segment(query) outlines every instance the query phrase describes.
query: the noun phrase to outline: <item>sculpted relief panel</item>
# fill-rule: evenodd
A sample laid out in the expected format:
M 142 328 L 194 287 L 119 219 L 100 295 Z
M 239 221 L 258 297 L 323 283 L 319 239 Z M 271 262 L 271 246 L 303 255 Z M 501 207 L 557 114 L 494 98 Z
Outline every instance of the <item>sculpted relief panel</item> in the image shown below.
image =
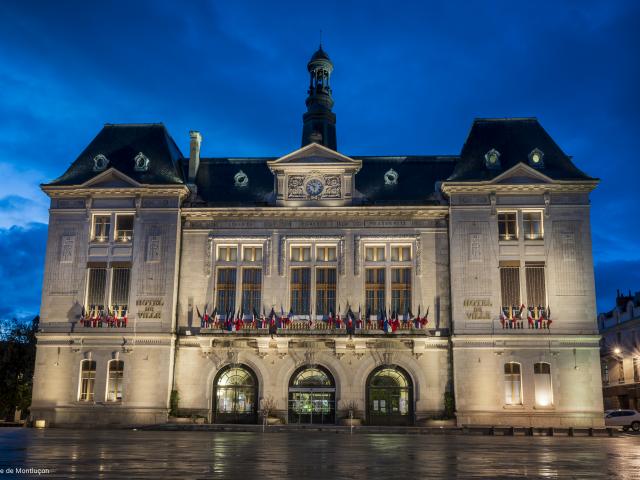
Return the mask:
M 312 172 L 306 175 L 299 174 L 289 175 L 287 182 L 287 198 L 293 200 L 300 200 L 313 198 L 324 199 L 339 199 L 342 197 L 341 180 L 341 176 L 336 174 L 323 174 Z
M 586 271 L 584 263 L 584 255 L 582 241 L 582 221 L 555 221 L 552 228 L 553 232 L 553 243 L 552 250 L 556 257 L 553 263 L 556 281 L 557 295 L 588 295 L 587 281 L 585 277 Z
M 45 288 L 51 295 L 78 295 L 81 290 L 84 269 L 78 266 L 83 264 L 83 253 L 77 248 L 77 237 L 83 229 L 83 223 L 55 223 L 50 226 L 51 230 L 50 241 L 47 267 L 48 271 Z
M 458 281 L 462 282 L 463 286 L 462 291 L 465 297 L 472 296 L 491 296 L 493 292 L 493 273 L 496 267 L 491 263 L 492 255 L 491 249 L 492 241 L 488 222 L 461 222 L 457 224 L 456 241 L 461 269 L 461 276 Z
M 153 295 L 160 296 L 165 295 L 167 268 L 170 261 L 163 248 L 163 243 L 165 251 L 168 246 L 166 240 L 168 237 L 169 226 L 161 224 L 144 224 L 143 231 L 143 237 L 145 240 L 145 250 L 144 254 L 145 262 L 140 265 L 140 269 L 138 277 L 138 292 L 142 295 Z

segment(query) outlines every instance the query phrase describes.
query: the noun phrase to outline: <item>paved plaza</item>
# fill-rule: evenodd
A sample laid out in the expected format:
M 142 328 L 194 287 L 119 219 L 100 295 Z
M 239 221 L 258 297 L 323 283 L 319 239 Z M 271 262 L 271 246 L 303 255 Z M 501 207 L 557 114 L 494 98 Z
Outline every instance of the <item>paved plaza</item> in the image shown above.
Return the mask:
M 264 479 L 350 479 L 501 478 L 640 478 L 640 436 L 624 435 L 613 437 L 498 437 L 471 435 L 430 435 L 342 434 L 319 432 L 258 433 L 242 432 L 176 432 L 113 430 L 17 429 L 0 429 L 0 470 L 4 471 L 0 478 L 36 478 L 40 469 L 39 478 L 177 478 Z M 15 473 L 19 467 L 33 473 Z

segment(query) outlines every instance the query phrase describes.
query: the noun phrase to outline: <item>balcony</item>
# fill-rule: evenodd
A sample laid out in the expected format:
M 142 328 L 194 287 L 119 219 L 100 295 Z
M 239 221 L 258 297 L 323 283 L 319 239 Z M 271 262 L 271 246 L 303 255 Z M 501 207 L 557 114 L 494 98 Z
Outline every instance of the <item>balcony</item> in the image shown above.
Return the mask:
M 133 230 L 118 230 L 116 233 L 115 237 L 115 241 L 118 243 L 131 243 L 133 239 Z
M 81 317 L 79 321 L 80 326 L 84 328 L 127 328 L 128 324 L 127 314 L 128 310 L 126 305 L 120 306 L 115 305 L 107 310 L 102 306 L 91 306 L 88 313 L 84 313 Z
M 504 330 L 549 330 L 553 321 L 550 317 L 550 311 L 548 307 L 539 306 L 537 307 L 529 307 L 503 306 L 499 321 L 500 327 Z

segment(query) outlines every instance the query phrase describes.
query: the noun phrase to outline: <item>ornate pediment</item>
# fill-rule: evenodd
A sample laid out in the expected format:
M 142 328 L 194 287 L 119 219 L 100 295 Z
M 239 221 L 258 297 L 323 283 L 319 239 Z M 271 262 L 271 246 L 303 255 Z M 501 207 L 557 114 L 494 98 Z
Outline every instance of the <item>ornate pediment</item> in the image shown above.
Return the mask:
M 275 160 L 268 162 L 269 167 L 273 172 L 288 166 L 302 166 L 310 164 L 316 166 L 335 167 L 359 170 L 362 164 L 361 160 L 356 160 L 316 143 L 312 143 Z
M 112 188 L 125 188 L 140 187 L 141 185 L 136 181 L 124 174 L 114 168 L 110 168 L 87 181 L 79 187 L 84 188 L 103 188 L 107 189 Z
M 519 163 L 510 169 L 493 179 L 491 183 L 498 184 L 529 184 L 552 183 L 553 180 L 541 172 L 523 163 Z

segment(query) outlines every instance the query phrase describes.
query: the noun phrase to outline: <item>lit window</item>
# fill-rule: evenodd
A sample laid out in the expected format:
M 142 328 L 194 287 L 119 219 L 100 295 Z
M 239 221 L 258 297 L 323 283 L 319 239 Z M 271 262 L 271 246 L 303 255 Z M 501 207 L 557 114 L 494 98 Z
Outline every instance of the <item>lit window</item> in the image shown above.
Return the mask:
M 97 215 L 92 218 L 94 218 L 94 222 L 92 240 L 98 242 L 108 242 L 110 233 L 110 225 L 111 215 Z
M 311 274 L 311 268 L 291 268 L 291 282 L 290 286 L 291 300 L 291 309 L 294 315 L 306 315 L 310 314 L 310 294 L 311 290 L 310 286 Z
M 520 305 L 520 283 L 519 274 L 520 270 L 519 266 L 515 266 L 507 263 L 500 266 L 499 271 L 500 271 L 501 291 L 502 306 L 508 317 L 512 319 L 513 309 L 517 310 Z
M 549 363 L 534 363 L 534 378 L 535 400 L 536 405 L 544 407 L 552 405 L 553 401 L 553 395 L 551 378 L 550 367 Z
M 243 248 L 243 260 L 247 262 L 258 262 L 262 261 L 262 247 L 249 246 Z
M 337 250 L 335 246 L 318 246 L 317 249 L 317 261 L 336 261 L 337 255 Z
M 365 272 L 365 289 L 366 311 L 373 315 L 379 315 L 382 310 L 386 310 L 385 305 L 385 268 L 368 268 Z
M 336 313 L 336 284 L 337 276 L 335 268 L 318 268 L 316 271 L 316 314 L 323 315 L 328 315 L 330 311 Z
M 365 250 L 365 257 L 366 261 L 380 262 L 385 260 L 385 246 L 368 246 Z
M 86 304 L 90 306 L 91 310 L 103 309 L 105 304 L 106 286 L 106 276 L 107 272 L 106 268 L 90 268 L 88 272 L 87 300 Z
M 262 272 L 261 268 L 244 268 L 242 271 L 242 312 L 247 313 L 251 313 L 255 312 L 257 314 L 260 312 L 261 304 Z
M 605 360 L 602 363 L 602 373 L 603 383 L 608 385 L 610 381 L 609 376 L 609 370 L 608 365 Z
M 391 246 L 391 261 L 411 261 L 411 248 L 408 246 Z
M 117 267 L 113 269 L 112 276 L 111 304 L 118 309 L 122 309 L 127 310 L 127 306 L 129 302 L 130 271 L 130 268 Z
M 510 405 L 518 405 L 522 404 L 521 379 L 521 375 L 520 364 L 512 362 L 504 364 L 504 372 L 505 376 L 504 380 L 505 384 L 505 404 Z
M 393 268 L 391 271 L 391 310 L 399 315 L 403 315 L 407 314 L 411 306 L 411 268 Z
M 107 397 L 107 402 L 115 402 L 122 401 L 123 384 L 124 362 L 117 360 L 111 360 L 108 365 L 108 374 Z
M 116 241 L 121 242 L 131 242 L 133 238 L 133 233 L 134 215 L 126 214 L 117 214 L 116 217 L 116 226 L 115 237 Z
M 618 361 L 618 383 L 623 384 L 621 383 L 625 383 L 624 364 L 623 360 L 621 359 L 619 360 Z
M 524 238 L 528 240 L 535 240 L 543 238 L 542 221 L 542 212 L 523 212 L 523 220 Z
M 218 261 L 235 262 L 237 259 L 238 248 L 235 246 L 220 246 L 218 249 Z
M 498 213 L 499 238 L 501 240 L 517 240 L 517 215 L 514 211 L 510 213 Z
M 634 357 L 633 360 L 633 364 L 634 382 L 640 382 L 640 357 Z
M 291 246 L 291 261 L 296 262 L 311 261 L 311 248 L 308 246 Z
M 84 360 L 81 363 L 80 390 L 79 400 L 90 402 L 94 400 L 94 387 L 96 371 L 96 361 Z
M 217 301 L 216 306 L 221 314 L 235 314 L 236 283 L 236 268 L 217 268 Z

